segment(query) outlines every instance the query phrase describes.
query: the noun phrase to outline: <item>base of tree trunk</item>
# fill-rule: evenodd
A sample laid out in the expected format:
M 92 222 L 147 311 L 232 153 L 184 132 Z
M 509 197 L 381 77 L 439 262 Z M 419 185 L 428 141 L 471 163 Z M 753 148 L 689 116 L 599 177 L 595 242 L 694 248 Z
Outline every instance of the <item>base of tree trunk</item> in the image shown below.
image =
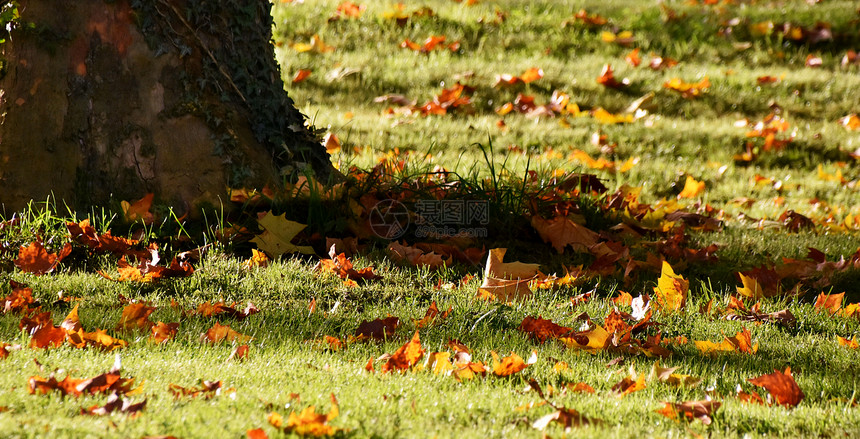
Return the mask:
M 6 68 L 0 82 L 0 199 L 7 214 L 51 195 L 75 209 L 84 209 L 116 199 L 134 199 L 152 191 L 161 202 L 183 210 L 206 204 L 227 204 L 227 188 L 273 186 L 293 174 L 314 170 L 323 181 L 333 170 L 319 139 L 284 90 L 271 42 L 271 5 L 268 0 L 225 1 L 181 0 L 114 1 L 92 0 L 18 0 L 20 19 L 0 49 Z

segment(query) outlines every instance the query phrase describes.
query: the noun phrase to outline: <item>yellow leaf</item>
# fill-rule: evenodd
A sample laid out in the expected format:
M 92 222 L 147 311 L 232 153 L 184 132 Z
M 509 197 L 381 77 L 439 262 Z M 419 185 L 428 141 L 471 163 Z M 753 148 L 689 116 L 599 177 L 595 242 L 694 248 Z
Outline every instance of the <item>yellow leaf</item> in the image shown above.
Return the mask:
M 705 187 L 705 183 L 702 181 L 697 181 L 692 177 L 688 175 L 683 190 L 679 193 L 678 198 L 695 198 L 700 195 L 704 191 Z
M 292 253 L 299 252 L 305 254 L 315 254 L 313 248 L 309 246 L 297 246 L 291 243 L 291 240 L 306 227 L 306 225 L 285 219 L 285 213 L 277 216 L 270 211 L 257 222 L 265 231 L 250 241 L 257 244 L 258 248 L 273 257 L 276 257 L 286 253 Z
M 751 277 L 746 276 L 742 273 L 738 273 L 744 287 L 735 287 L 738 293 L 743 296 L 758 299 L 766 296 L 763 289 L 756 279 Z
M 655 298 L 655 308 L 664 312 L 671 312 L 680 310 L 684 308 L 689 287 L 689 282 L 681 276 L 675 274 L 671 266 L 663 260 L 661 277 L 658 280 L 658 286 L 654 288 Z

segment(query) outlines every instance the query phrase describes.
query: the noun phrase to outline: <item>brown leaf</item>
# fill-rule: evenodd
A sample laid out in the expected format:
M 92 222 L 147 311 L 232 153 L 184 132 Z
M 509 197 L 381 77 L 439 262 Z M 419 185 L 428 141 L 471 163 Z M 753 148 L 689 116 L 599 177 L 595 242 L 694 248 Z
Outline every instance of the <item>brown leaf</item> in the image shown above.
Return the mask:
M 790 367 L 787 367 L 784 373 L 776 369 L 774 373 L 747 380 L 751 383 L 757 386 L 765 388 L 771 395 L 775 399 L 776 403 L 790 408 L 796 406 L 802 401 L 805 396 L 803 391 L 799 388 L 792 375 Z
M 39 327 L 32 335 L 30 345 L 31 348 L 39 348 L 60 347 L 64 342 L 66 338 L 66 332 L 63 328 L 54 326 L 52 325 Z
M 531 224 L 542 238 L 544 242 L 549 242 L 559 254 L 563 253 L 564 248 L 569 245 L 576 251 L 584 252 L 591 246 L 597 243 L 598 234 L 584 226 L 578 224 L 565 215 L 548 220 L 544 219 L 539 216 L 533 216 L 531 219 Z
M 83 415 L 89 415 L 102 416 L 116 412 L 131 415 L 136 415 L 145 408 L 147 401 L 146 399 L 138 403 L 133 403 L 129 400 L 123 400 L 118 393 L 114 392 L 109 397 L 105 405 L 103 406 L 94 405 L 87 409 L 81 408 L 80 413 Z
M 238 361 L 246 359 L 248 354 L 249 349 L 249 345 L 245 344 L 236 347 L 232 352 L 228 358 L 228 362 L 229 361 L 233 360 Z
M 367 321 L 363 320 L 359 325 L 355 332 L 355 337 L 359 339 L 367 338 L 368 337 L 377 340 L 383 340 L 391 337 L 400 325 L 399 317 L 388 317 L 383 320 L 378 318 L 372 321 Z
M 30 305 L 36 302 L 32 296 L 32 289 L 13 282 L 13 291 L 0 302 L 3 308 L 3 313 L 14 312 L 22 312 L 28 309 Z

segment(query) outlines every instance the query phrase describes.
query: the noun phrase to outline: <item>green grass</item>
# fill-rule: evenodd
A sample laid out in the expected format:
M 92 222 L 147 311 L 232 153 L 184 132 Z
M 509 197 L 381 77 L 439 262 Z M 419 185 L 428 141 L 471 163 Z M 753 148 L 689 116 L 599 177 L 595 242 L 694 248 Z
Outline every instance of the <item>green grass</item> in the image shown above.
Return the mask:
M 55 250 L 67 240 L 62 227 L 68 216 L 61 207 L 35 207 L 19 216 L 21 223 L 0 229 L 0 297 L 10 294 L 9 280 L 27 283 L 58 324 L 73 305 L 56 301 L 57 295 L 81 297 L 79 312 L 85 330 L 104 329 L 130 343 L 120 354 L 124 376 L 145 384 L 133 401 L 148 400 L 141 415 L 81 416 L 80 408 L 105 403 L 107 396 L 67 397 L 28 394 L 27 381 L 33 375 L 88 378 L 109 370 L 115 356 L 92 349 L 30 349 L 16 313 L 0 313 L 0 342 L 24 345 L 0 363 L 0 437 L 142 437 L 152 435 L 242 437 L 248 429 L 263 427 L 272 438 L 280 435 L 265 420 L 271 411 L 286 415 L 312 405 L 327 413 L 330 393 L 337 395 L 341 414 L 330 423 L 351 437 L 537 437 L 531 423 L 552 410 L 546 405 L 519 412 L 514 408 L 541 400 L 526 382 L 534 378 L 545 390 L 583 381 L 595 388 L 595 394 L 555 393 L 548 399 L 604 423 L 574 429 L 569 435 L 588 437 L 667 437 L 703 435 L 719 437 L 831 437 L 860 435 L 858 351 L 839 346 L 835 338 L 860 336 L 860 319 L 822 314 L 811 305 L 819 291 L 848 292 L 852 303 L 860 300 L 856 268 L 833 278 L 829 285 L 802 285 L 803 296 L 763 299 L 763 313 L 787 308 L 798 318 L 795 327 L 729 321 L 697 311 L 711 299 L 721 309 L 735 291 L 734 272 L 787 258 L 804 258 L 808 246 L 822 250 L 830 261 L 849 256 L 860 246 L 858 231 L 836 232 L 819 224 L 830 213 L 837 220 L 860 213 L 857 161 L 847 153 L 860 147 L 860 133 L 845 130 L 836 119 L 860 111 L 858 66 L 839 66 L 846 49 L 860 49 L 854 2 L 832 0 L 812 6 L 801 0 L 774 2 L 743 1 L 720 8 L 665 2 L 681 18 L 667 22 L 657 3 L 632 0 L 585 2 L 485 0 L 472 7 L 451 1 L 432 2 L 433 17 L 412 17 L 403 28 L 381 17 L 395 2 L 369 0 L 362 19 L 328 22 L 339 1 L 274 4 L 276 43 L 286 82 L 301 67 L 314 71 L 308 80 L 289 87 L 290 95 L 316 125 L 338 135 L 345 147 L 332 158 L 342 170 L 371 167 L 395 149 L 409 161 L 401 179 L 408 182 L 439 165 L 457 173 L 462 189 L 459 195 L 493 201 L 492 237 L 473 246 L 509 246 L 508 260 L 539 262 L 548 273 L 590 260 L 581 254 L 557 255 L 527 226 L 521 176 L 533 169 L 541 179 L 557 170 L 598 174 L 611 193 L 623 185 L 641 187 L 645 204 L 675 198 L 688 174 L 707 183 L 701 200 L 680 200 L 693 212 L 697 201 L 722 211 L 726 227 L 721 232 L 688 232 L 691 249 L 718 243 L 718 264 L 691 263 L 677 272 L 692 281 L 685 313 L 656 316 L 646 335 L 686 336 L 691 343 L 671 346 L 672 355 L 659 363 L 704 381 L 687 389 L 649 381 L 645 389 L 620 398 L 610 389 L 632 370 L 647 374 L 657 359 L 603 350 L 593 354 L 564 347 L 558 340 L 539 345 L 516 329 L 525 316 L 540 316 L 577 329 L 582 311 L 599 323 L 613 310 L 612 298 L 620 288 L 635 295 L 651 292 L 656 275 L 646 274 L 628 286 L 614 277 L 593 278 L 580 285 L 538 291 L 530 299 L 507 305 L 474 300 L 480 279 L 449 289 L 435 289 L 439 280 L 457 285 L 464 273 L 480 277 L 482 267 L 460 265 L 436 272 L 401 266 L 387 259 L 377 240 L 355 265 L 373 265 L 384 278 L 353 288 L 312 271 L 313 258 L 284 258 L 263 269 L 244 268 L 248 243 L 213 244 L 190 278 L 147 284 L 113 282 L 94 273 L 97 269 L 115 275 L 116 256 L 92 255 L 79 248 L 50 276 L 30 276 L 13 267 L 18 247 L 40 236 Z M 424 349 L 443 352 L 449 339 L 457 338 L 472 350 L 473 360 L 492 364 L 492 350 L 502 355 L 538 353 L 539 362 L 511 378 L 487 377 L 464 382 L 424 371 L 399 374 L 366 373 L 369 358 L 392 352 L 408 341 L 432 300 L 453 313 L 441 325 L 419 330 Z M 654 94 L 648 116 L 631 124 L 601 125 L 591 117 L 530 119 L 516 113 L 499 116 L 493 110 L 522 92 L 545 104 L 556 89 L 566 92 L 583 109 L 602 107 L 616 113 L 647 92 Z M 469 72 L 474 114 L 387 117 L 375 97 L 397 92 L 422 104 Z M 248 222 L 254 211 L 244 217 L 215 214 L 204 224 L 177 225 L 171 217 L 144 230 L 143 241 L 159 243 L 164 255 L 216 242 L 215 226 Z M 762 120 L 777 102 L 797 136 L 784 151 L 764 152 L 750 163 L 735 163 L 749 129 L 734 126 L 736 119 Z M 737 386 L 753 391 L 747 380 L 789 366 L 806 397 L 795 409 L 744 404 L 734 396 Z M 177 339 L 156 347 L 145 332 L 114 332 L 122 310 L 120 296 L 157 305 L 152 321 L 181 322 Z M 830 23 L 837 40 L 814 45 L 751 34 L 752 25 L 770 20 L 812 27 L 818 20 Z M 398 316 L 403 325 L 385 342 L 352 343 L 340 351 L 328 351 L 312 340 L 353 335 L 361 320 Z M 313 199 L 287 211 L 322 235 L 349 236 L 348 222 L 337 204 L 315 204 Z M 626 174 L 592 170 L 567 158 L 574 148 L 602 156 L 589 139 L 598 130 L 619 146 L 606 159 L 641 161 Z M 723 402 L 709 427 L 697 421 L 677 423 L 654 412 L 666 403 L 708 398 Z M 226 361 L 236 345 L 202 343 L 198 339 L 216 320 L 254 338 L 246 361 Z M 204 301 L 254 302 L 262 311 L 241 321 L 181 314 Z M 747 327 L 759 352 L 703 355 L 692 340 L 718 341 Z M 774 221 L 788 208 L 819 221 L 814 230 L 791 234 L 781 227 L 763 229 L 736 218 L 740 214 Z M 172 397 L 167 385 L 193 386 L 201 380 L 222 380 L 227 391 L 209 400 Z M 433 34 L 462 42 L 459 52 L 414 53 L 397 47 L 406 38 L 419 42 Z M 687 100 L 661 86 L 672 77 L 694 81 L 708 75 L 713 86 L 702 98 Z M 678 59 L 678 67 L 663 71 L 630 67 L 622 58 L 635 46 L 647 64 L 650 52 Z M 495 74 L 521 74 L 531 66 L 544 69 L 544 78 L 512 90 L 493 89 Z M 617 224 L 616 212 L 600 210 L 600 199 L 580 200 L 589 225 L 605 229 Z M 606 62 L 633 82 L 629 90 L 607 90 L 594 81 Z M 124 235 L 137 229 L 102 211 L 89 214 L 99 230 Z M 560 25 L 582 8 L 610 19 L 608 26 Z M 308 41 L 315 34 L 336 50 L 329 53 L 296 53 L 289 44 Z M 601 30 L 631 30 L 636 40 L 630 48 L 602 42 Z M 803 65 L 808 54 L 821 54 L 825 66 L 814 70 Z M 841 170 L 845 184 L 818 178 L 818 165 L 828 174 Z M 330 82 L 325 74 L 341 67 L 359 72 Z M 631 243 L 631 251 L 642 261 L 654 248 Z M 777 84 L 757 86 L 757 76 L 786 76 Z M 572 307 L 569 298 L 592 290 L 589 302 Z M 756 175 L 782 181 L 782 187 L 755 184 Z M 727 38 L 717 34 L 732 18 L 740 18 Z M 732 203 L 737 196 L 756 199 L 749 208 Z M 567 362 L 570 370 L 554 372 L 556 360 Z M 553 425 L 546 433 L 557 438 L 565 433 Z M 494 23 L 497 10 L 507 13 L 504 22 Z M 606 367 L 619 355 L 626 364 Z M 525 153 L 509 152 L 508 145 L 518 145 Z

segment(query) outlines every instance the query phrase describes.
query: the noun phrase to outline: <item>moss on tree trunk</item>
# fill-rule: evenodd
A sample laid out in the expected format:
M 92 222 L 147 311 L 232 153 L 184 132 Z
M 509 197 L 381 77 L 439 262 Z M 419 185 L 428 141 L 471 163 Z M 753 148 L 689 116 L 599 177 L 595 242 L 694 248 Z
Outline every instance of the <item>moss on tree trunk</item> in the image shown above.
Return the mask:
M 271 5 L 268 0 L 116 0 L 17 0 L 20 19 L 0 49 L 6 64 L 0 80 L 0 199 L 7 212 L 22 208 L 30 199 L 41 200 L 51 194 L 78 209 L 105 203 L 111 196 L 128 200 L 152 191 L 165 203 L 181 209 L 204 203 L 217 203 L 226 196 L 226 187 L 274 185 L 290 174 L 312 169 L 325 180 L 333 170 L 323 147 L 284 89 L 271 41 Z

